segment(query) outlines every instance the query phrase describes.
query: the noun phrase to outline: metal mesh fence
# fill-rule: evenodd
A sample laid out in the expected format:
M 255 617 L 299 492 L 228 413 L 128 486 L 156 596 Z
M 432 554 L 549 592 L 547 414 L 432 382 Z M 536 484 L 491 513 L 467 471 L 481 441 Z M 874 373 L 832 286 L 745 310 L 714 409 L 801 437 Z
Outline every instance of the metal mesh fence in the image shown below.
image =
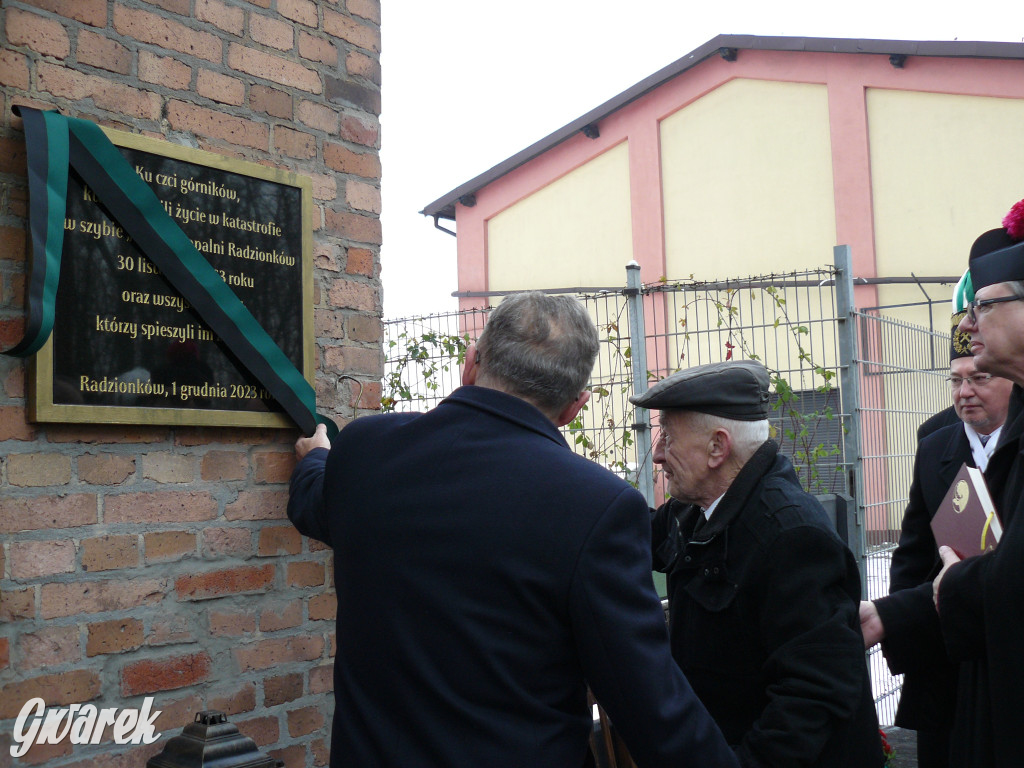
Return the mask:
M 835 268 L 712 282 L 658 282 L 634 292 L 632 308 L 643 307 L 644 338 L 630 339 L 630 290 L 579 295 L 601 332 L 600 350 L 591 381 L 592 398 L 578 420 L 563 429 L 571 448 L 636 483 L 642 463 L 650 461 L 652 436 L 627 400 L 634 391 L 633 356 L 640 353 L 650 381 L 681 368 L 729 359 L 758 359 L 770 370 L 773 382 L 771 421 L 775 438 L 793 462 L 805 487 L 817 494 L 855 495 L 865 540 L 850 545 L 863 560 L 866 597 L 873 598 L 887 594 L 890 557 L 896 543 L 912 477 L 917 425 L 950 403 L 943 379 L 948 372 L 948 335 L 894 319 L 881 307 L 853 311 L 854 323 L 841 323 L 843 312 L 837 306 Z M 490 310 L 482 309 L 386 322 L 384 408 L 390 410 L 423 410 L 431 407 L 460 384 L 461 354 L 478 336 Z M 877 647 L 868 656 L 880 723 L 892 724 L 902 680 L 891 676 Z M 841 387 L 840 335 L 856 330 L 856 358 L 847 364 L 859 373 L 850 396 Z M 648 499 L 654 503 L 665 497 L 656 469 Z M 860 439 L 847 439 L 853 429 Z

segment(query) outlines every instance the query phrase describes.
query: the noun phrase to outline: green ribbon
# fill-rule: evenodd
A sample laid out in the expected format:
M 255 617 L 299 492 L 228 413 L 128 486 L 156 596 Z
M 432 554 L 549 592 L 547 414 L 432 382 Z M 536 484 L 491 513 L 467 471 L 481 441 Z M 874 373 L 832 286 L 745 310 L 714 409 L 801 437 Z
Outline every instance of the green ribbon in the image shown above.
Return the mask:
M 314 389 L 198 250 L 164 208 L 156 196 L 96 124 L 46 111 L 41 122 L 30 114 L 38 111 L 22 107 L 26 120 L 27 147 L 40 139 L 29 135 L 29 125 L 44 130 L 48 157 L 46 168 L 46 204 L 32 210 L 32 230 L 37 231 L 37 215 L 46 215 L 45 259 L 40 291 L 35 293 L 35 265 L 29 293 L 30 313 L 37 312 L 42 322 L 10 354 L 28 355 L 40 348 L 52 331 L 55 295 L 59 275 L 66 204 L 68 164 L 72 165 L 138 246 L 253 376 L 264 386 L 306 435 L 313 432 L 316 424 L 325 423 L 330 438 L 339 431 L 332 419 L 316 414 Z M 30 170 L 30 196 L 38 192 L 32 186 Z

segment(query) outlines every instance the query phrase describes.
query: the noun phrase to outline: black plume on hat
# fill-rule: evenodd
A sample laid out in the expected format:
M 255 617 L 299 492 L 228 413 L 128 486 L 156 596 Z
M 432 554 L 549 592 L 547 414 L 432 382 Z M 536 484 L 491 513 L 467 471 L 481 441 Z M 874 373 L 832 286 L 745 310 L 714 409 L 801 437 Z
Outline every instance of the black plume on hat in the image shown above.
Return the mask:
M 692 367 L 673 374 L 660 381 L 643 394 L 630 398 L 630 402 L 640 407 L 652 409 L 676 409 L 701 412 L 736 420 L 755 421 L 767 419 L 769 410 L 769 376 L 765 367 L 757 361 L 737 360 Z

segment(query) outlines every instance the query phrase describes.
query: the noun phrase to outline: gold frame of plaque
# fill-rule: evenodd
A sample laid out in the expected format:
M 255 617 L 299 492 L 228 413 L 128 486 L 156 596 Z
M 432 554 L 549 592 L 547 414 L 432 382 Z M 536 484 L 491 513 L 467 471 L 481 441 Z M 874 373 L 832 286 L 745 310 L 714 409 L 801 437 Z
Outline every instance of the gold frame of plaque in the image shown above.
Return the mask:
M 268 395 L 138 249 L 72 170 L 70 174 L 63 255 L 53 334 L 29 363 L 29 420 L 37 422 L 151 425 L 296 428 L 294 422 Z M 188 236 L 311 385 L 315 386 L 312 243 L 312 178 L 294 173 L 134 134 L 103 128 L 105 134 L 126 156 Z

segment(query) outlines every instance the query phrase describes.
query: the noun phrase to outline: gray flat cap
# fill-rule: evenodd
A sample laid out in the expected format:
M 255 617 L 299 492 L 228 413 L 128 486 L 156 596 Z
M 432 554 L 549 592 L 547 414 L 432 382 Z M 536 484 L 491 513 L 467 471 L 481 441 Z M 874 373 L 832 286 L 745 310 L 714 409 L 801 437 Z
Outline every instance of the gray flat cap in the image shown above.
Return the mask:
M 736 420 L 753 421 L 766 419 L 769 411 L 769 376 L 765 367 L 757 361 L 738 360 L 702 365 L 682 370 L 661 380 L 642 395 L 629 398 L 631 402 L 640 407 L 651 409 L 677 409 L 701 412 Z

